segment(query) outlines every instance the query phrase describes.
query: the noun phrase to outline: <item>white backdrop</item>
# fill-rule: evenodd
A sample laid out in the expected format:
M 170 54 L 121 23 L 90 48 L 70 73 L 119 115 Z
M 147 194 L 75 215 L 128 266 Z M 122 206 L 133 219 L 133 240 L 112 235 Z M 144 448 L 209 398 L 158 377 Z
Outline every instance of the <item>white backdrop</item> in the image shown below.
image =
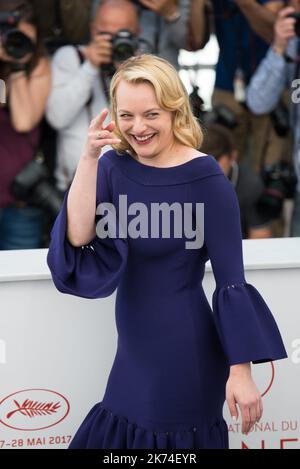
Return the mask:
M 75 432 L 90 408 L 102 398 L 116 349 L 116 334 L 114 312 L 115 294 L 108 298 L 95 300 L 88 300 L 62 294 L 54 288 L 46 262 L 47 250 L 22 251 L 0 251 L 0 448 L 66 448 Z M 225 403 L 224 416 L 228 423 L 231 448 L 300 449 L 300 308 L 299 303 L 300 271 L 300 238 L 283 238 L 268 240 L 243 240 L 246 280 L 257 288 L 272 311 L 282 334 L 289 358 L 271 363 L 252 365 L 254 379 L 263 395 L 264 413 L 262 420 L 248 436 L 241 435 L 241 420 L 232 423 Z M 209 264 L 203 285 L 210 303 L 215 283 Z

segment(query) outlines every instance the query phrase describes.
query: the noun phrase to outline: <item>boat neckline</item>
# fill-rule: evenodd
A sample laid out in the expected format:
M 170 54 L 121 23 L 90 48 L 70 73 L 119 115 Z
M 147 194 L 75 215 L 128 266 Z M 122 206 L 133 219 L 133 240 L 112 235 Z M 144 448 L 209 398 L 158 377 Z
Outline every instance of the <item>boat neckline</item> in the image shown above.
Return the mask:
M 151 165 L 149 165 L 142 163 L 134 158 L 129 152 L 125 152 L 122 154 L 125 154 L 128 158 L 131 161 L 139 167 L 148 168 L 152 171 L 155 170 L 164 170 L 162 171 L 168 170 L 172 170 L 184 167 L 192 163 L 197 160 L 211 158 L 215 159 L 212 155 L 208 154 L 195 157 L 185 162 L 178 165 L 164 167 L 160 167 Z

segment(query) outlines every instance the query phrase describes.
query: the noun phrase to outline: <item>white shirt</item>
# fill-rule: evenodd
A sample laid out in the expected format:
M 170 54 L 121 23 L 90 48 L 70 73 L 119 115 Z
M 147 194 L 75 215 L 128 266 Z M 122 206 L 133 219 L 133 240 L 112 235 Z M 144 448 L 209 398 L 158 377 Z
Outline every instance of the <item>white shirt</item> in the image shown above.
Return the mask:
M 86 104 L 93 93 L 93 98 L 90 106 L 92 119 L 96 117 L 105 107 L 109 107 L 99 74 L 99 69 L 95 67 L 87 60 L 81 65 L 75 46 L 64 46 L 55 53 L 52 60 L 52 89 L 46 106 L 46 117 L 51 126 L 57 130 L 57 150 L 55 170 L 54 174 L 57 182 L 57 187 L 64 192 L 71 183 L 86 142 L 90 120 L 89 113 Z M 112 148 L 106 145 L 102 150 L 101 154 Z M 105 121 L 109 122 L 110 116 Z

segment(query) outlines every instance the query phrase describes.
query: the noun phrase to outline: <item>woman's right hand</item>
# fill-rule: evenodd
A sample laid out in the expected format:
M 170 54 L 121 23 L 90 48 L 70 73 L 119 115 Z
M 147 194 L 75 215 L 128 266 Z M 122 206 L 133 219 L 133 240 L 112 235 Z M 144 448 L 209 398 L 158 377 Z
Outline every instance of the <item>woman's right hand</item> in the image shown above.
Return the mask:
M 89 129 L 88 136 L 86 144 L 84 151 L 84 156 L 93 159 L 97 159 L 100 155 L 101 151 L 104 146 L 109 145 L 120 143 L 121 141 L 120 139 L 115 137 L 112 133 L 115 127 L 115 123 L 116 122 L 112 121 L 104 127 L 103 126 L 104 121 L 108 114 L 108 109 L 104 108 L 101 112 L 96 118 L 92 120 Z

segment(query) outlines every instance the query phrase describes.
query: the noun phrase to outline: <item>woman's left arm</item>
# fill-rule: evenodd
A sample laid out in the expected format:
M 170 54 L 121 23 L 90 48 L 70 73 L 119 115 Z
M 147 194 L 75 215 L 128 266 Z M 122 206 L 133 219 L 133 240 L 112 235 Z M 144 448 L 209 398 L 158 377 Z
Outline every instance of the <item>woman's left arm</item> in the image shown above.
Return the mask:
M 197 201 L 204 201 L 204 242 L 212 267 L 216 283 L 212 299 L 212 315 L 224 354 L 224 358 L 228 365 L 227 400 L 232 415 L 237 417 L 236 403 L 239 405 L 243 419 L 243 431 L 248 431 L 252 424 L 261 414 L 261 399 L 251 376 L 250 363 L 257 364 L 287 358 L 287 354 L 276 322 L 270 309 L 257 289 L 251 284 L 246 281 L 243 261 L 242 236 L 239 204 L 234 187 L 225 175 L 216 161 L 211 166 L 212 175 L 202 179 L 194 196 Z
M 216 285 L 212 299 L 213 317 L 229 366 L 244 364 L 250 362 L 254 364 L 277 360 L 287 357 L 281 335 L 274 317 L 268 306 L 259 292 L 254 286 L 246 281 L 243 258 L 242 237 L 239 203 L 233 185 L 224 174 L 216 161 L 213 170 L 218 174 L 202 179 L 198 197 L 204 200 L 204 241 L 214 274 Z
M 45 111 L 47 99 L 50 92 L 51 78 L 50 66 L 47 57 L 42 57 L 29 77 L 23 71 L 14 73 L 11 74 L 9 79 L 10 101 L 10 109 L 12 124 L 16 131 L 21 132 L 28 132 L 34 128 L 39 123 L 43 116 Z

